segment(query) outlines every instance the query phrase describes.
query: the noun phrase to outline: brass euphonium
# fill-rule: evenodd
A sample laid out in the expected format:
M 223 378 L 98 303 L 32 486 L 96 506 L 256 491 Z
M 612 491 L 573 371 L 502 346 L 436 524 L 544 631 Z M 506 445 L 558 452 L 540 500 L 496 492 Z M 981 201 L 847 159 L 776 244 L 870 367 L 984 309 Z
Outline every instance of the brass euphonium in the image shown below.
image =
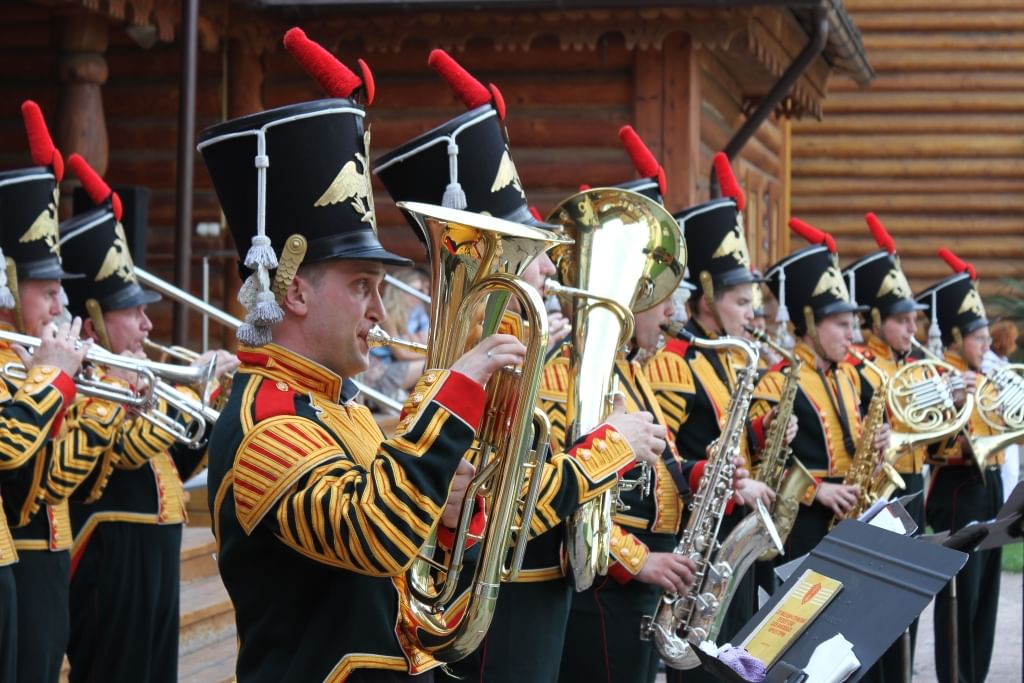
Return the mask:
M 415 220 L 427 241 L 432 273 L 431 311 L 426 356 L 427 368 L 448 368 L 476 342 L 478 311 L 483 308 L 482 337 L 496 333 L 510 297 L 516 297 L 528 331 L 526 358 L 521 368 L 505 368 L 495 373 L 487 384 L 487 407 L 473 447 L 477 472 L 467 491 L 455 537 L 455 543 L 444 563 L 434 560 L 436 536 L 432 533 L 405 575 L 404 590 L 414 625 L 432 641 L 417 644 L 439 661 L 453 662 L 473 652 L 483 639 L 493 615 L 500 583 L 514 578 L 519 572 L 541 477 L 528 475 L 542 468 L 547 438 L 547 417 L 535 408 L 548 338 L 546 312 L 540 294 L 519 277 L 532 260 L 548 248 L 568 241 L 551 233 L 488 216 L 413 202 L 396 204 Z M 487 499 L 487 523 L 479 544 L 468 604 L 461 610 L 451 610 L 462 571 L 475 495 Z M 523 488 L 528 478 L 531 487 L 524 498 Z
M 670 296 L 685 274 L 685 246 L 677 222 L 663 206 L 640 194 L 616 188 L 597 188 L 571 195 L 553 210 L 547 221 L 561 225 L 574 241 L 551 250 L 561 286 L 549 285 L 549 291 L 561 295 L 572 310 L 572 341 L 569 362 L 565 440 L 568 445 L 603 422 L 611 410 L 616 353 L 633 337 L 633 313 L 647 310 Z M 587 589 L 608 567 L 614 493 L 610 491 L 580 507 L 566 523 L 564 547 L 572 581 L 577 591 Z
M 678 669 L 692 669 L 701 664 L 693 649 L 705 640 L 713 640 L 718 634 L 727 608 L 740 581 L 754 560 L 772 547 L 782 553 L 782 545 L 768 512 L 760 500 L 720 544 L 716 539 L 729 501 L 733 494 L 732 479 L 735 468 L 734 460 L 740 453 L 740 440 L 745 437 L 745 426 L 757 371 L 758 351 L 750 342 L 730 336 L 712 340 L 695 337 L 681 327 L 671 326 L 669 333 L 686 339 L 697 347 L 719 350 L 740 349 L 746 357 L 746 365 L 739 369 L 727 409 L 727 418 L 719 437 L 711 446 L 701 481 L 689 505 L 689 518 L 680 540 L 673 552 L 690 558 L 696 566 L 695 582 L 687 595 L 664 592 L 654 615 L 644 617 L 640 637 L 654 640 L 656 647 L 668 666 Z
M 771 424 L 765 438 L 765 445 L 755 477 L 776 492 L 776 498 L 771 510 L 773 522 L 780 540 L 784 544 L 792 529 L 801 504 L 809 488 L 815 486 L 815 479 L 798 459 L 793 458 L 787 474 L 787 468 L 792 450 L 785 441 L 785 433 L 792 414 L 795 401 L 799 388 L 799 375 L 803 361 L 773 340 L 764 331 L 746 325 L 745 330 L 757 341 L 768 346 L 788 362 L 784 382 Z M 770 548 L 758 559 L 769 560 L 778 555 L 778 550 Z

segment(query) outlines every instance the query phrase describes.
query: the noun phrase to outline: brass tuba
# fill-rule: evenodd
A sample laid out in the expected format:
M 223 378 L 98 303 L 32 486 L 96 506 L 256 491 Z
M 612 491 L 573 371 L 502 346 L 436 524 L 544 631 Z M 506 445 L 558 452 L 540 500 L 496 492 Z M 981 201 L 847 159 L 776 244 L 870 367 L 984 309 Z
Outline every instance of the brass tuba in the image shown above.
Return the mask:
M 768 346 L 788 362 L 783 386 L 773 419 L 765 438 L 765 446 L 755 478 L 763 482 L 778 494 L 770 512 L 780 540 L 784 544 L 793 528 L 800 505 L 809 489 L 815 485 L 815 479 L 798 459 L 794 458 L 792 466 L 787 469 L 792 450 L 785 442 L 785 433 L 792 414 L 795 401 L 799 388 L 799 375 L 803 361 L 773 340 L 765 332 L 751 326 L 745 326 L 746 331 L 757 341 Z M 779 554 L 775 548 L 770 548 L 758 559 L 771 560 Z
M 572 314 L 572 331 L 565 441 L 568 445 L 603 422 L 611 410 L 616 353 L 633 337 L 633 312 L 648 310 L 668 297 L 683 278 L 686 264 L 685 247 L 677 221 L 660 204 L 635 192 L 613 188 L 597 188 L 571 195 L 553 210 L 547 221 L 561 225 L 574 242 L 557 246 L 552 252 L 561 285 L 547 288 L 569 299 Z M 612 492 L 608 492 L 580 507 L 566 523 L 565 550 L 575 590 L 586 590 L 598 575 L 607 573 L 611 530 Z
M 500 583 L 518 575 L 541 477 L 533 476 L 542 466 L 548 436 L 546 416 L 535 408 L 548 338 L 546 312 L 540 294 L 519 277 L 532 260 L 552 246 L 568 240 L 548 232 L 488 216 L 421 203 L 400 202 L 396 205 L 412 217 L 421 229 L 428 245 L 432 276 L 430 323 L 426 353 L 427 368 L 448 368 L 476 341 L 477 312 L 483 310 L 482 337 L 497 332 L 510 297 L 516 297 L 528 325 L 527 355 L 521 368 L 502 368 L 488 381 L 485 413 L 473 447 L 477 472 L 467 491 L 453 546 L 445 561 L 435 561 L 436 536 L 432 533 L 405 575 L 403 602 L 407 601 L 412 624 L 426 635 L 416 645 L 440 661 L 453 662 L 473 652 L 483 639 L 493 615 Z M 461 574 L 476 494 L 487 499 L 487 521 L 473 575 L 469 601 L 464 609 L 452 609 Z M 528 478 L 530 486 L 524 497 L 523 489 Z

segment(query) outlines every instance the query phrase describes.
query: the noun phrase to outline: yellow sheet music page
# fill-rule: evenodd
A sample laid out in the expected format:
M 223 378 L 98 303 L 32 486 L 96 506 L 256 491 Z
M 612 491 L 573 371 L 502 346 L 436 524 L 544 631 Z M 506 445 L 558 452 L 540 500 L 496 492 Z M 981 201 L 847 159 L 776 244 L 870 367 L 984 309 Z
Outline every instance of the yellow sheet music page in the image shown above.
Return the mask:
M 843 587 L 841 582 L 812 570 L 805 570 L 798 581 L 766 616 L 754 631 L 740 646 L 762 662 L 770 668 Z

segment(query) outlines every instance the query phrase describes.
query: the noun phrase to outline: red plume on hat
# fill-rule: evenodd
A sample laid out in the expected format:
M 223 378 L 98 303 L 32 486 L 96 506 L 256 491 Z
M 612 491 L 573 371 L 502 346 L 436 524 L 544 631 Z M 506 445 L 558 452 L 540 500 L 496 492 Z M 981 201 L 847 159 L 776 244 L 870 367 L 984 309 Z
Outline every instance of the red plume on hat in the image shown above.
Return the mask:
M 656 178 L 659 185 L 659 191 L 663 197 L 667 195 L 666 188 L 667 183 L 664 170 L 653 154 L 632 126 L 626 125 L 619 129 L 619 136 L 633 162 L 636 169 L 642 177 Z
M 977 274 L 973 265 L 964 261 L 958 257 L 950 250 L 946 248 L 939 248 L 938 255 L 945 260 L 954 272 L 959 273 L 968 273 L 972 281 L 977 279 Z
M 59 182 L 63 179 L 64 165 L 60 151 L 55 147 L 38 104 L 30 99 L 22 102 L 21 109 L 34 164 L 52 167 L 56 181 Z
M 364 91 L 367 105 L 372 104 L 375 92 L 375 86 L 372 74 L 368 66 L 362 59 L 358 60 L 362 74 L 361 78 L 318 43 L 309 39 L 301 28 L 293 27 L 286 32 L 283 41 L 286 48 L 310 76 L 314 78 L 330 97 L 347 98 L 351 97 L 353 92 L 362 87 Z
M 724 152 L 719 152 L 714 155 L 713 161 L 720 188 L 723 196 L 729 197 L 734 199 L 738 210 L 743 211 L 745 204 L 745 196 L 733 172 L 731 165 L 727 156 Z
M 504 120 L 506 112 L 504 99 L 499 89 L 494 84 L 490 84 L 486 87 L 457 62 L 446 52 L 440 49 L 433 49 L 428 56 L 428 65 L 440 74 L 469 110 L 489 103 L 493 104 L 500 120 Z
M 120 198 L 88 163 L 84 158 L 76 153 L 72 153 L 67 161 L 71 169 L 81 182 L 86 192 L 95 205 L 101 205 L 109 199 L 112 206 L 112 210 L 116 220 L 120 221 L 123 213 L 122 203 Z
M 870 230 L 877 244 L 880 248 L 884 249 L 891 255 L 896 254 L 896 247 L 893 239 L 884 226 L 873 212 L 868 212 L 865 217 Z
M 825 244 L 831 253 L 836 254 L 837 250 L 833 237 L 829 234 L 797 218 L 791 218 L 788 225 L 795 232 L 803 237 L 811 244 Z

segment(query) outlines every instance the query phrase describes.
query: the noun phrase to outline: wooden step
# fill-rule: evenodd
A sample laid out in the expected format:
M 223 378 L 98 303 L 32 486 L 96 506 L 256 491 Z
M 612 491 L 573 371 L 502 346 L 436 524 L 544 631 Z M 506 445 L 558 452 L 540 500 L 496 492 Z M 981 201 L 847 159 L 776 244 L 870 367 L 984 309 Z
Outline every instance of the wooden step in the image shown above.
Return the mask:
M 183 584 L 194 580 L 219 575 L 215 557 L 216 549 L 215 540 L 209 527 L 190 525 L 183 529 L 181 553 L 181 580 Z
M 184 583 L 181 588 L 179 646 L 179 655 L 186 655 L 210 643 L 229 636 L 233 638 L 235 633 L 234 612 L 228 595 L 219 574 Z
M 209 643 L 186 655 L 179 657 L 178 676 L 179 683 L 221 683 L 233 680 L 237 650 L 236 636 L 232 635 Z

